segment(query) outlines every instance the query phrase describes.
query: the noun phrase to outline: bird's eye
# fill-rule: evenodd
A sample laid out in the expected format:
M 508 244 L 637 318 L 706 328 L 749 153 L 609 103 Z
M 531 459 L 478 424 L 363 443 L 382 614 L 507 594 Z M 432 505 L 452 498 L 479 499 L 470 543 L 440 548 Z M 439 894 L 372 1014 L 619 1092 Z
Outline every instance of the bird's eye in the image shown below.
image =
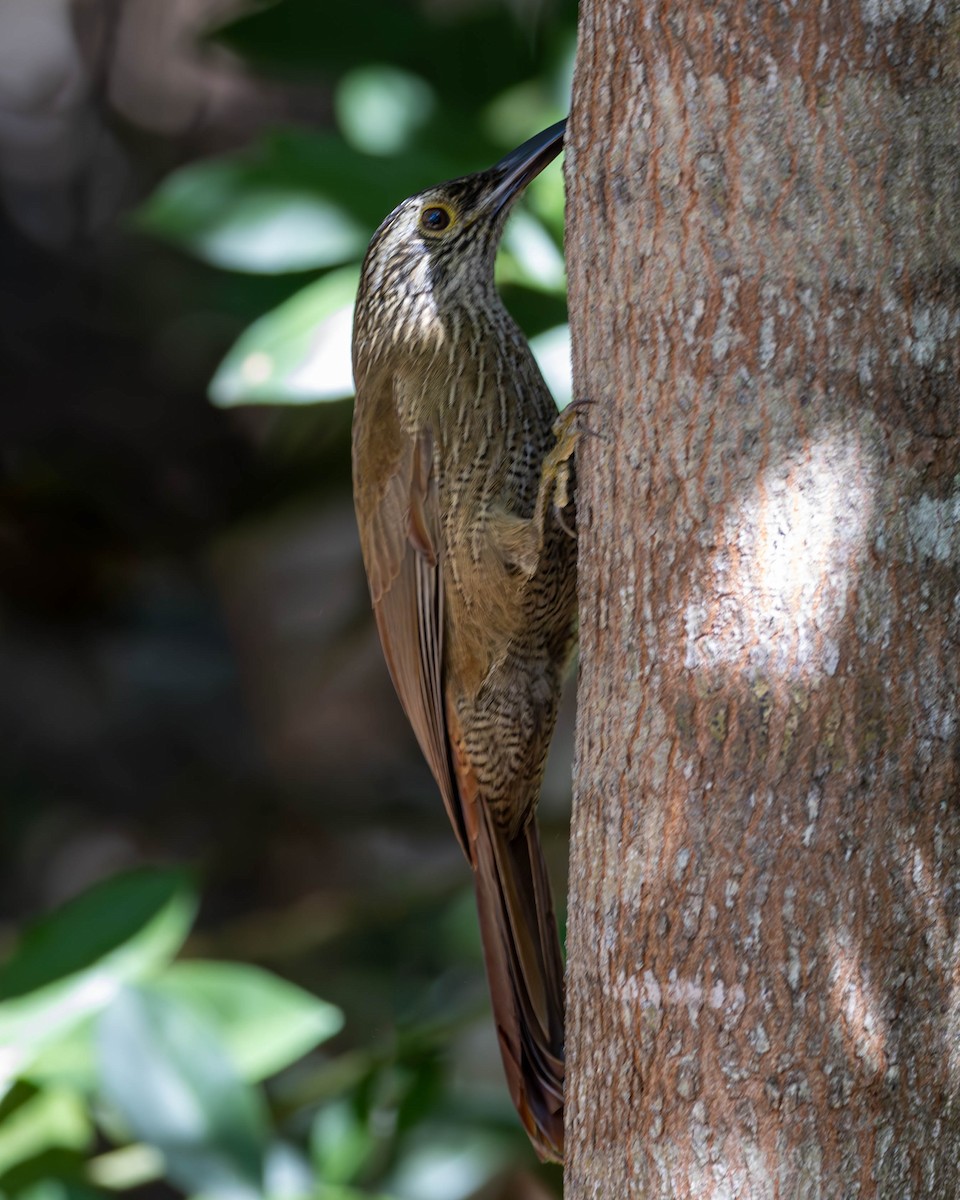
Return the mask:
M 428 206 L 422 210 L 420 218 L 421 227 L 430 232 L 439 232 L 445 229 L 451 224 L 452 216 L 450 210 L 442 206 Z

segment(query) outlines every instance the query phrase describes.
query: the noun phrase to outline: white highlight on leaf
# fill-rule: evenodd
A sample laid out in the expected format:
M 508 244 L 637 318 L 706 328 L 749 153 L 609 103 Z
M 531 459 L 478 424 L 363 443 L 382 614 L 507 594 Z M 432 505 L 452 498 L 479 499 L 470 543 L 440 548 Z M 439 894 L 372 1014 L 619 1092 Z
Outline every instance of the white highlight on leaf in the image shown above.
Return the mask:
M 571 402 L 573 390 L 569 325 L 562 325 L 547 330 L 530 340 L 530 347 L 547 384 L 560 410 Z
M 353 305 L 348 305 L 333 313 L 317 326 L 307 357 L 297 368 L 291 371 L 287 383 L 291 394 L 313 399 L 331 396 L 349 396 L 354 389 L 350 349 L 353 321 Z
M 273 361 L 271 356 L 261 351 L 250 353 L 243 361 L 241 369 L 245 380 L 249 383 L 254 385 L 266 382 L 273 373 Z

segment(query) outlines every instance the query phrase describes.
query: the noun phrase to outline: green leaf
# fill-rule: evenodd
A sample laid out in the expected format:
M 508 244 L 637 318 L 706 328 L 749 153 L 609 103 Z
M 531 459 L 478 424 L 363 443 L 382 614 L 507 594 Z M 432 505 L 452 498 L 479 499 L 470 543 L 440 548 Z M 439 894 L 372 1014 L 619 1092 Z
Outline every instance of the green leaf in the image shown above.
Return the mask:
M 558 104 L 547 79 L 539 75 L 520 83 L 513 83 L 497 95 L 486 107 L 481 117 L 481 123 L 492 139 L 507 148 L 511 145 L 518 145 L 531 135 L 537 128 L 544 128 L 563 118 L 567 109 Z
M 530 340 L 531 348 L 546 382 L 559 408 L 563 409 L 571 401 L 573 392 L 569 325 L 562 325 L 545 331 Z
M 104 1095 L 139 1139 L 158 1149 L 165 1158 L 168 1178 L 184 1190 L 237 1200 L 246 1200 L 261 1193 L 267 1129 L 261 1096 L 237 1074 L 214 1026 L 188 1004 L 148 985 L 124 990 L 99 1020 L 98 1045 Z
M 87 1176 L 91 1182 L 114 1191 L 126 1191 L 163 1178 L 165 1165 L 163 1157 L 156 1148 L 137 1142 L 97 1155 L 87 1163 Z
M 16 1200 L 103 1200 L 104 1194 L 73 1179 L 56 1179 L 48 1178 L 26 1187 L 17 1189 Z
M 319 1183 L 312 1194 L 312 1200 L 397 1200 L 397 1197 L 378 1192 L 374 1193 L 365 1189 L 361 1190 L 343 1185 L 330 1185 Z
M 218 267 L 266 274 L 308 270 L 346 261 L 362 252 L 367 239 L 366 231 L 348 211 L 305 183 L 272 177 L 257 164 L 234 157 L 187 166 L 167 177 L 141 210 L 137 221 L 142 229 L 187 247 L 198 257 Z
M 27 928 L 9 961 L 0 970 L 0 1087 L 29 1065 L 43 1046 L 66 1034 L 86 1018 L 108 1005 L 125 982 L 141 978 L 172 957 L 183 943 L 194 916 L 197 900 L 183 873 L 145 870 L 119 876 L 95 887 Z
M 315 1196 L 315 1181 L 309 1162 L 298 1148 L 288 1142 L 274 1141 L 267 1151 L 264 1168 L 264 1191 L 271 1200 L 307 1200 Z
M 89 1015 L 50 1040 L 43 1043 L 34 1057 L 21 1073 L 24 1078 L 40 1086 L 65 1086 L 89 1095 L 96 1089 L 97 1081 L 94 1047 L 93 1043 L 95 1018 Z
M 458 108 L 471 113 L 517 79 L 524 79 L 541 64 L 542 44 L 531 24 L 518 20 L 514 12 L 529 6 L 494 4 L 421 5 L 388 0 L 364 0 L 363 4 L 323 4 L 313 0 L 288 0 L 247 13 L 220 30 L 218 37 L 232 49 L 257 64 L 324 77 L 372 62 L 388 62 L 429 78 L 446 102 L 445 111 Z M 568 29 L 576 24 L 575 0 L 562 0 Z M 558 17 L 551 11 L 551 25 Z
M 355 1179 L 377 1145 L 367 1121 L 363 1120 L 352 1105 L 345 1101 L 325 1105 L 315 1118 L 311 1131 L 311 1155 L 320 1179 L 327 1184 L 346 1184 Z
M 335 109 L 340 126 L 348 142 L 359 150 L 374 155 L 390 155 L 404 150 L 418 129 L 425 123 L 434 108 L 435 100 L 431 87 L 421 77 L 392 66 L 379 64 L 361 67 L 349 72 L 341 79 L 335 94 Z
M 241 153 L 194 164 L 170 175 L 137 213 L 138 228 L 173 242 L 215 263 L 263 273 L 327 266 L 359 257 L 370 234 L 388 212 L 409 193 L 454 173 L 458 162 L 413 149 L 389 160 L 360 153 L 336 134 L 291 129 L 276 131 Z M 302 244 L 304 201 L 307 206 L 306 222 L 311 225 Z M 284 224 L 287 214 L 294 218 L 289 227 Z
M 398 1200 L 394 1196 L 379 1192 L 375 1193 L 365 1190 L 360 1190 L 342 1185 L 327 1185 L 320 1183 L 312 1195 L 312 1200 Z
M 464 1200 L 478 1191 L 511 1161 L 513 1154 L 513 1141 L 488 1133 L 479 1133 L 439 1126 L 423 1126 L 420 1131 L 420 1136 L 403 1156 L 390 1182 L 390 1190 L 403 1200 Z
M 354 393 L 350 354 L 353 302 L 359 279 L 359 268 L 353 267 L 333 272 L 305 288 L 251 325 L 231 348 L 209 385 L 212 402 L 223 407 L 255 403 L 302 404 L 346 398 Z
M 566 277 L 563 256 L 541 222 L 529 212 L 522 209 L 513 214 L 505 229 L 503 243 L 507 253 L 500 262 L 498 274 L 502 279 L 562 295 L 566 292 Z
M 189 961 L 173 964 L 152 986 L 159 993 L 181 1002 L 216 1029 L 223 1046 L 237 1072 L 248 1081 L 260 1080 L 293 1063 L 320 1042 L 336 1034 L 344 1023 L 339 1009 L 314 997 L 304 990 L 262 969 L 250 965 Z
M 37 1092 L 4 1116 L 0 1129 L 0 1176 L 15 1166 L 54 1148 L 85 1151 L 92 1140 L 93 1129 L 84 1104 L 76 1094 L 62 1089 L 50 1089 Z

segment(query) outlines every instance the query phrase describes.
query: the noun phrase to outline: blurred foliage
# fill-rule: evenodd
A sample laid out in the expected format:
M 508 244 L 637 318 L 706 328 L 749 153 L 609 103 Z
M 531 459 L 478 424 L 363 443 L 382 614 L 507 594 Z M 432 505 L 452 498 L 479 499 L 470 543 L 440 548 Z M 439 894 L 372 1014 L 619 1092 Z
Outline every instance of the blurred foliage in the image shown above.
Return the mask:
M 492 1125 L 483 1130 L 446 1096 L 436 1034 L 423 1027 L 398 1045 L 325 1053 L 317 1048 L 341 1030 L 340 1010 L 264 969 L 244 964 L 174 958 L 185 944 L 199 902 L 194 883 L 181 872 L 141 869 L 96 885 L 26 929 L 0 976 L 0 1194 L 23 1197 L 92 1197 L 165 1179 L 187 1195 L 234 1200 L 281 1198 L 449 1200 L 470 1194 L 513 1156 L 516 1138 Z M 296 1065 L 283 1084 L 271 1088 L 272 1077 Z
M 169 176 L 139 213 L 140 228 L 185 248 L 205 262 L 236 271 L 274 275 L 358 263 L 373 230 L 401 199 L 428 185 L 490 164 L 515 144 L 562 117 L 567 112 L 574 32 L 568 4 L 565 21 L 552 9 L 533 79 L 531 47 L 508 5 L 462 5 L 460 15 L 429 21 L 418 7 L 389 0 L 350 7 L 286 1 L 222 30 L 219 39 L 271 68 L 323 74 L 332 83 L 338 128 L 333 132 L 280 131 L 232 157 L 190 165 Z M 349 344 L 355 274 L 345 273 L 311 283 L 244 332 L 213 382 L 212 397 L 218 405 L 307 403 L 352 395 Z M 569 369 L 558 346 L 566 345 L 565 280 L 562 252 L 563 188 L 558 165 L 532 182 L 524 206 L 509 223 L 498 265 L 498 279 L 508 303 L 532 339 L 533 349 L 561 407 L 570 399 Z
M 0 1089 L 4 1117 L 0 1130 L 0 1190 L 33 1195 L 52 1169 L 65 1192 L 97 1184 L 123 1188 L 163 1174 L 187 1192 L 223 1197 L 266 1194 L 272 1158 L 289 1156 L 256 1083 L 284 1068 L 341 1029 L 340 1011 L 274 975 L 250 965 L 173 960 L 186 939 L 197 908 L 197 893 L 185 875 L 173 871 L 139 870 L 99 884 L 27 928 L 0 974 Z M 311 1177 L 304 1158 L 300 1178 Z
M 446 828 L 443 859 L 424 851 L 412 791 L 427 794 L 438 832 L 444 819 L 427 775 L 400 782 L 388 762 L 362 793 L 329 799 L 346 781 L 287 787 L 285 840 L 273 834 L 272 783 L 257 750 L 239 743 L 222 711 L 232 673 L 265 671 L 267 693 L 283 680 L 301 717 L 298 686 L 331 690 L 319 711 L 337 739 L 337 715 L 359 705 L 378 735 L 402 724 L 391 696 L 381 712 L 342 665 L 357 658 L 357 586 L 315 597 L 317 573 L 353 579 L 355 545 L 340 549 L 334 521 L 279 549 L 260 525 L 285 502 L 345 494 L 349 406 L 189 415 L 196 446 L 216 445 L 229 483 L 241 438 L 219 443 L 215 417 L 250 432 L 260 472 L 237 495 L 194 501 L 185 485 L 200 473 L 149 455 L 155 408 L 140 412 L 119 386 L 124 417 L 109 424 L 107 400 L 34 457 L 24 456 L 8 502 L 29 521 L 30 571 L 8 574 L 33 618 L 49 564 L 56 564 L 54 612 L 85 603 L 95 613 L 101 575 L 113 581 L 137 551 L 139 580 L 118 602 L 106 685 L 144 707 L 127 760 L 104 753 L 90 786 L 113 789 L 128 774 L 141 820 L 174 827 L 190 858 L 197 838 L 206 835 L 203 913 L 196 879 L 177 871 L 139 870 L 111 877 L 25 927 L 0 974 L 0 1195 L 26 1200 L 87 1200 L 113 1193 L 319 1200 L 538 1200 L 559 1190 L 559 1171 L 538 1167 L 506 1097 L 485 1005 L 472 894 Z M 187 384 L 211 345 L 223 358 L 208 387 L 217 409 L 350 400 L 349 330 L 360 257 L 374 228 L 400 200 L 431 183 L 481 168 L 566 113 L 575 41 L 576 0 L 273 0 L 209 33 L 207 49 L 236 55 L 247 71 L 328 97 L 329 123 L 276 126 L 238 150 L 172 165 L 130 221 L 142 256 L 170 245 L 169 258 L 152 258 L 148 288 L 129 290 L 130 317 L 164 326 L 147 355 L 164 406 L 193 404 Z M 555 164 L 534 182 L 508 225 L 497 274 L 506 302 L 529 336 L 558 402 L 569 400 L 561 169 Z M 224 668 L 226 637 L 185 589 L 150 583 L 158 557 L 177 549 L 190 562 L 212 529 L 219 539 L 208 557 L 247 659 Z M 332 619 L 330 640 L 296 652 L 323 667 L 290 683 L 265 633 L 321 606 Z M 418 884 L 401 895 L 357 875 L 376 873 L 376 825 L 388 803 L 393 824 L 377 827 L 398 845 L 401 826 L 421 856 L 407 869 Z M 169 692 L 207 759 L 186 739 L 166 761 L 140 754 Z M 283 891 L 286 877 L 315 873 L 319 843 L 331 875 L 318 905 Z M 272 853 L 273 905 L 250 891 L 249 858 Z M 124 342 L 105 356 L 124 379 L 136 356 Z M 252 962 L 294 963 L 302 988 Z M 116 502 L 117 471 L 142 508 Z M 75 381 L 66 367 L 56 389 L 70 401 Z M 305 586 L 296 568 L 306 553 L 316 556 Z M 335 859 L 346 842 L 353 856 L 338 878 Z M 72 735 L 84 697 L 62 717 Z M 69 777 L 75 761 L 66 755 L 52 767 Z M 325 805 L 320 834 L 312 806 Z M 251 584 L 251 557 L 263 576 Z

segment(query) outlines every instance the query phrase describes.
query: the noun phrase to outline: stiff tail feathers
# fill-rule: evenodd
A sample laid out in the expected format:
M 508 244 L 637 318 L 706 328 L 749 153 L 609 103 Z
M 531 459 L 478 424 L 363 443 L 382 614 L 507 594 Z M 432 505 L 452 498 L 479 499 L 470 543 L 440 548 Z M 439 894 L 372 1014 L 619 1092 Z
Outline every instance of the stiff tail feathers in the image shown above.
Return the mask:
M 509 1090 L 517 1111 L 541 1160 L 563 1161 L 564 1016 L 563 965 L 550 884 L 534 819 L 513 837 L 495 823 L 485 805 L 478 805 L 474 868 L 478 911 L 494 1017 Z

